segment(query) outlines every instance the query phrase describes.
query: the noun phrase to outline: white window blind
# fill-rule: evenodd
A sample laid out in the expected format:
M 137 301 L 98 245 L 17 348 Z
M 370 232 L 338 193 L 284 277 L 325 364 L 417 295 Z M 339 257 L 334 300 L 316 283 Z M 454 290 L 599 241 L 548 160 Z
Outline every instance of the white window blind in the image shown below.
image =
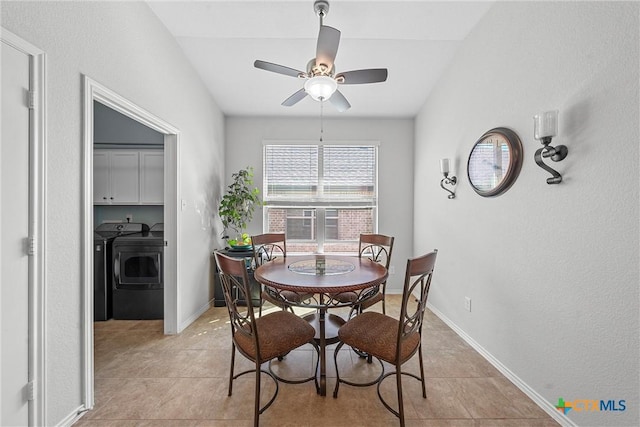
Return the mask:
M 376 166 L 375 146 L 325 146 L 323 156 L 323 189 L 325 197 L 339 197 L 346 196 L 352 198 L 375 198 Z
M 265 199 L 293 197 L 310 197 L 316 193 L 319 179 L 318 160 L 318 146 L 290 145 L 267 145 L 264 150 L 264 175 Z
M 299 200 L 303 199 L 328 200 L 352 200 L 375 199 L 376 191 L 376 158 L 377 150 L 375 146 L 317 145 L 265 145 L 264 150 L 264 200 Z

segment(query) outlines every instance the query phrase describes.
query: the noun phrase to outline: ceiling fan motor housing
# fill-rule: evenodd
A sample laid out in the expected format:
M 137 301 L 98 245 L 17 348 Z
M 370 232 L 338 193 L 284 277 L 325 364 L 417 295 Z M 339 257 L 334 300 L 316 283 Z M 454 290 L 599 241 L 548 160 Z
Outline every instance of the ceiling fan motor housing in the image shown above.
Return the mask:
M 332 64 L 331 69 L 325 64 L 316 64 L 316 58 L 312 58 L 307 64 L 307 77 L 309 78 L 319 76 L 326 76 L 333 77 L 335 70 L 335 64 Z

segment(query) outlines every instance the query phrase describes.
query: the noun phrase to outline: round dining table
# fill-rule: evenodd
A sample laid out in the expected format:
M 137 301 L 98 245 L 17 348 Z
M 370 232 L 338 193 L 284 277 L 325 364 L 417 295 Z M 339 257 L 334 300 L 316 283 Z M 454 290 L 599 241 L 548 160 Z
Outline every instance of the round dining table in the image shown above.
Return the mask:
M 264 286 L 266 291 L 286 305 L 307 307 L 317 309 L 314 313 L 303 317 L 316 328 L 316 340 L 320 349 L 320 366 L 319 395 L 326 396 L 326 345 L 337 342 L 337 330 L 346 320 L 335 314 L 327 315 L 327 310 L 331 308 L 354 306 L 376 295 L 380 285 L 388 278 L 388 271 L 384 266 L 365 257 L 316 254 L 312 255 L 279 257 L 260 266 L 254 272 L 255 279 Z M 314 295 L 313 299 L 290 298 L 291 293 L 281 291 L 291 291 L 298 295 Z

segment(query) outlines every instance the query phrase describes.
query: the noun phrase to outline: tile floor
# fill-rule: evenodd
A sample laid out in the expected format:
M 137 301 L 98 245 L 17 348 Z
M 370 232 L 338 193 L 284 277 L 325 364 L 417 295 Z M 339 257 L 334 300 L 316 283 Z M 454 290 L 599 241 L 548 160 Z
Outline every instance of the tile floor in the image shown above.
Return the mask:
M 233 396 L 227 396 L 230 355 L 230 334 L 226 307 L 212 307 L 179 335 L 165 336 L 162 332 L 162 321 L 108 321 L 95 323 L 95 408 L 87 412 L 75 425 L 79 427 L 102 426 L 193 426 L 228 427 L 252 426 L 253 390 L 254 377 L 249 374 L 234 381 Z M 403 378 L 406 426 L 473 426 L 482 427 L 527 426 L 546 427 L 558 424 L 432 313 L 427 312 L 423 336 L 423 347 L 427 392 L 427 399 L 422 399 L 419 382 L 408 377 Z M 281 384 L 277 400 L 260 417 L 260 426 L 333 426 L 398 426 L 398 420 L 381 405 L 375 387 L 357 388 L 341 384 L 338 399 L 331 397 L 335 381 L 335 369 L 333 365 L 333 345 L 327 349 L 328 370 L 327 397 L 317 396 L 313 382 L 298 384 Z M 289 355 L 273 369 L 290 378 L 311 375 L 316 355 L 311 346 L 305 346 Z M 341 376 L 362 379 L 375 374 L 376 364 L 369 365 L 345 346 L 338 357 Z M 400 296 L 390 295 L 387 299 L 387 313 L 396 316 L 399 311 Z M 382 387 L 383 394 L 393 403 L 395 382 L 391 376 Z M 263 376 L 263 403 L 269 398 L 273 386 L 268 377 Z M 240 354 L 236 355 L 236 373 L 251 366 Z M 404 366 L 415 373 L 419 372 L 417 355 Z

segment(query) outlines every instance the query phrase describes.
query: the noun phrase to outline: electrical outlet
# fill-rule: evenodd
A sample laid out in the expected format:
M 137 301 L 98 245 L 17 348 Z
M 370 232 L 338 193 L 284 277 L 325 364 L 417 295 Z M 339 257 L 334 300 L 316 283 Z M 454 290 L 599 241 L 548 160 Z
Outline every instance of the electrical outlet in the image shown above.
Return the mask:
M 465 309 L 470 312 L 471 312 L 471 298 L 467 297 L 465 297 Z
M 389 269 L 389 274 L 391 275 L 395 274 L 395 268 L 394 266 L 390 266 Z

